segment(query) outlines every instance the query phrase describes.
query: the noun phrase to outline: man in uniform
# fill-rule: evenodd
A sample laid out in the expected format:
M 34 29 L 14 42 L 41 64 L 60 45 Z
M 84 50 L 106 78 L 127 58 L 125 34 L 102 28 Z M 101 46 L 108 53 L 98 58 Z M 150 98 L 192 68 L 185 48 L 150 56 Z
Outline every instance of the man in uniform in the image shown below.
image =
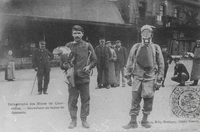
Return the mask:
M 70 115 L 72 120 L 68 128 L 73 129 L 77 124 L 77 109 L 78 111 L 77 104 L 79 95 L 80 93 L 81 101 L 81 112 L 80 117 L 82 121 L 82 126 L 85 128 L 89 128 L 90 126 L 88 122 L 86 121 L 87 117 L 89 114 L 89 104 L 90 98 L 89 89 L 90 75 L 90 71 L 94 66 L 95 68 L 97 58 L 93 48 L 91 44 L 84 41 L 82 39 L 84 32 L 82 27 L 78 25 L 74 25 L 72 29 L 72 35 L 75 41 L 67 43 L 65 46 L 71 49 L 75 56 L 75 58 L 73 62 L 74 64 L 74 72 L 75 88 L 70 85 L 68 85 L 69 96 L 68 103 L 68 107 Z M 65 67 L 64 62 L 65 64 L 65 60 L 61 60 L 61 68 L 67 71 L 67 67 Z M 88 54 L 91 53 L 91 55 Z M 90 59 L 90 61 L 87 60 Z
M 148 25 L 144 25 L 141 29 L 142 42 L 141 43 L 137 43 L 133 46 L 131 50 L 127 61 L 126 70 L 126 76 L 133 76 L 132 83 L 132 106 L 130 110 L 131 121 L 126 125 L 122 127 L 125 129 L 137 128 L 138 126 L 137 121 L 137 117 L 139 113 L 140 109 L 140 103 L 143 98 L 144 101 L 143 110 L 143 118 L 141 122 L 141 125 L 146 128 L 150 128 L 151 126 L 147 119 L 152 109 L 153 102 L 155 90 L 158 90 L 161 86 L 161 82 L 163 77 L 164 71 L 164 61 L 161 50 L 159 45 L 153 43 L 152 41 L 153 31 L 152 26 Z
M 40 40 L 42 41 L 39 41 L 39 48 L 34 51 L 32 58 L 33 68 L 35 68 L 35 71 L 37 71 L 38 88 L 38 95 L 41 95 L 43 90 L 43 94 L 48 94 L 47 91 L 48 86 L 50 78 L 50 61 L 54 58 L 52 53 L 48 51 L 45 47 L 45 43 L 46 44 L 44 40 Z M 43 83 L 44 80 L 44 85 Z

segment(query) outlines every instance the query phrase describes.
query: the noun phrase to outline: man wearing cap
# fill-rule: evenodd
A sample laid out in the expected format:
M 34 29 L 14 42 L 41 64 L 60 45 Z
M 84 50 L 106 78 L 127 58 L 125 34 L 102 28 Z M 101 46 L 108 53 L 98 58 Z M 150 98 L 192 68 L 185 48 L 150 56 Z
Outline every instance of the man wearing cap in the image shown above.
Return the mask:
M 174 76 L 170 79 L 173 81 L 180 83 L 179 86 L 185 86 L 185 82 L 189 80 L 189 74 L 184 64 L 180 63 L 180 58 L 175 58 L 174 60 L 175 64 L 174 71 Z
M 95 68 L 97 58 L 93 48 L 91 44 L 84 41 L 82 39 L 84 32 L 82 27 L 78 25 L 74 25 L 72 29 L 72 35 L 75 41 L 67 43 L 65 46 L 71 49 L 71 51 L 75 54 L 74 65 L 74 72 L 75 88 L 70 85 L 68 85 L 69 98 L 68 99 L 68 107 L 70 115 L 72 120 L 69 126 L 68 127 L 69 129 L 73 129 L 77 124 L 77 109 L 78 111 L 77 104 L 79 95 L 80 95 L 81 101 L 81 110 L 80 117 L 82 122 L 82 126 L 85 128 L 89 128 L 90 126 L 88 122 L 87 121 L 87 117 L 89 114 L 89 106 L 90 98 L 89 89 L 90 75 L 90 71 L 94 66 Z M 68 67 L 64 64 L 67 60 L 66 61 L 62 59 L 61 60 L 61 68 L 66 71 Z
M 38 88 L 38 95 L 41 95 L 43 91 L 43 94 L 48 94 L 47 91 L 50 78 L 50 61 L 54 58 L 52 53 L 48 51 L 45 47 L 45 43 L 46 44 L 44 40 L 40 40 L 39 43 L 39 48 L 34 50 L 32 58 L 33 68 L 35 68 L 35 71 L 37 71 Z M 44 85 L 43 83 L 44 80 Z
M 120 86 L 120 71 L 122 75 L 122 87 L 125 87 L 126 83 L 125 85 L 124 69 L 124 68 L 126 64 L 128 54 L 127 56 L 127 49 L 125 47 L 121 46 L 121 41 L 119 40 L 116 41 L 116 45 L 115 52 L 116 50 L 117 60 L 115 62 L 115 71 L 117 82 L 117 86 Z
M 164 79 L 163 77 L 162 87 L 165 87 L 164 83 L 167 73 L 169 67 L 169 63 L 170 65 L 173 59 L 169 53 L 167 51 L 167 47 L 168 46 L 164 45 L 162 47 L 162 52 L 164 60 L 164 67 L 165 65 L 164 72 Z
M 162 79 L 164 74 L 164 61 L 163 57 L 162 52 L 159 45 L 153 43 L 152 40 L 153 34 L 153 30 L 151 26 L 149 25 L 144 25 L 141 29 L 141 34 L 142 42 L 134 44 L 131 50 L 127 61 L 126 70 L 126 76 L 132 77 L 132 105 L 129 114 L 131 117 L 131 119 L 129 123 L 122 127 L 125 129 L 138 128 L 137 117 L 140 111 L 140 103 L 143 98 L 144 103 L 143 108 L 143 118 L 141 122 L 141 125 L 146 128 L 150 128 L 151 126 L 149 122 L 148 121 L 148 117 L 150 114 L 152 110 L 154 95 L 156 90 L 158 90 L 161 86 Z
M 109 81 L 109 60 L 111 56 L 111 53 L 108 47 L 105 46 L 105 39 L 104 37 L 100 37 L 99 40 L 99 45 L 95 47 L 95 52 L 97 56 L 97 73 L 98 71 L 97 80 L 97 88 L 95 89 L 99 89 L 104 87 L 104 86 L 108 89 L 110 88 Z M 103 78 L 106 81 L 104 82 L 103 83 Z
M 198 85 L 198 81 L 200 78 L 200 38 L 196 40 L 196 44 L 197 43 L 193 50 L 194 57 L 193 55 L 192 57 L 189 53 L 190 56 L 193 60 L 193 64 L 191 73 L 191 77 L 190 80 L 195 82 L 191 83 L 193 84 L 190 84 L 190 86 L 194 86 Z

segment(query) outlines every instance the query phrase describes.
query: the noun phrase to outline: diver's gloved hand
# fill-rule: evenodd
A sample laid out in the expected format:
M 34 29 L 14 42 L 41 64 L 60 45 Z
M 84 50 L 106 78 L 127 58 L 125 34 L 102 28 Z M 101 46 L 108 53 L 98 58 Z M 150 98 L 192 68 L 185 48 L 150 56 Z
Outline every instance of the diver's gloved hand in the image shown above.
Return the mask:
M 130 86 L 132 86 L 132 81 L 131 76 L 132 75 L 129 74 L 125 75 L 126 80 L 127 78 L 127 84 Z

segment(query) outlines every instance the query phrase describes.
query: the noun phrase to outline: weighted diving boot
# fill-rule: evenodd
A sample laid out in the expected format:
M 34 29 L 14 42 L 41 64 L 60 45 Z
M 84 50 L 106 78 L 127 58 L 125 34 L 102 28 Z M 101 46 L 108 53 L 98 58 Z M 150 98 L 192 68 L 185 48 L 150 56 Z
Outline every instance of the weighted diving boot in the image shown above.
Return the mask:
M 121 127 L 123 127 L 125 129 L 137 128 L 138 127 L 137 120 L 137 116 L 136 115 L 132 115 L 131 117 L 131 121 L 126 125 Z
M 151 126 L 151 125 L 148 121 L 148 119 L 147 121 L 148 116 L 149 115 L 145 114 L 144 113 L 143 118 L 141 122 L 141 126 L 145 127 L 146 128 L 150 128 Z
M 82 122 L 82 126 L 85 128 L 90 128 L 90 126 L 88 122 L 87 123 L 86 118 L 81 118 Z

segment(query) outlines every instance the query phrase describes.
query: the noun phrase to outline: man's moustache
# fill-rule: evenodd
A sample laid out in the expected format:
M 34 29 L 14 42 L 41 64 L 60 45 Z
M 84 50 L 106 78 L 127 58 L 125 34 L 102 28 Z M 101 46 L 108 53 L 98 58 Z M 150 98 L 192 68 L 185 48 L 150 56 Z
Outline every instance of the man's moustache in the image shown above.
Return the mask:
M 75 37 L 75 39 L 78 38 L 79 39 L 81 37 Z

